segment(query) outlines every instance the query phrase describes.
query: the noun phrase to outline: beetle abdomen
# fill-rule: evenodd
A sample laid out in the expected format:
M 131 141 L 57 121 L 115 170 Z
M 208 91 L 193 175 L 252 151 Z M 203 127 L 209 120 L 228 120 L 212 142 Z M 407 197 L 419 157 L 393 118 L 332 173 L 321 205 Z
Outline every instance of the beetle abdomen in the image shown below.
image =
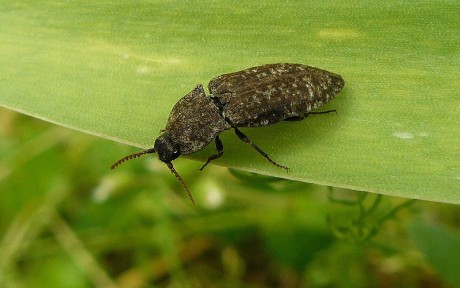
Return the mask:
M 255 127 L 273 124 L 291 117 L 304 116 L 309 112 L 323 105 L 331 100 L 340 92 L 344 85 L 343 79 L 338 75 L 321 69 L 299 64 L 280 63 L 278 64 L 271 64 L 250 68 L 240 71 L 219 76 L 210 81 L 208 86 L 212 96 L 218 98 L 222 104 L 223 114 L 235 127 Z

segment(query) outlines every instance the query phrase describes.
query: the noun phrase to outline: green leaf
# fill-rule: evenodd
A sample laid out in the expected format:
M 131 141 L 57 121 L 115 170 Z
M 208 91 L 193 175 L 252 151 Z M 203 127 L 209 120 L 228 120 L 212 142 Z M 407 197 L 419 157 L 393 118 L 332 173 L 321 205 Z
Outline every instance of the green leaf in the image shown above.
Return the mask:
M 55 123 L 120 142 L 149 148 L 165 124 L 172 106 L 199 83 L 207 84 L 214 76 L 266 63 L 287 62 L 308 64 L 341 74 L 347 83 L 343 92 L 323 109 L 337 109 L 338 114 L 315 115 L 302 122 L 286 122 L 258 129 L 243 129 L 246 134 L 276 161 L 290 167 L 289 173 L 272 165 L 228 131 L 222 137 L 226 153 L 215 164 L 296 180 L 404 197 L 454 203 L 460 203 L 460 147 L 459 58 L 460 2 L 424 1 L 418 4 L 395 1 L 376 2 L 268 1 L 185 1 L 111 1 L 107 2 L 67 1 L 4 1 L 0 6 L 1 25 L 0 30 L 0 105 Z M 215 151 L 212 146 L 189 157 L 201 161 Z

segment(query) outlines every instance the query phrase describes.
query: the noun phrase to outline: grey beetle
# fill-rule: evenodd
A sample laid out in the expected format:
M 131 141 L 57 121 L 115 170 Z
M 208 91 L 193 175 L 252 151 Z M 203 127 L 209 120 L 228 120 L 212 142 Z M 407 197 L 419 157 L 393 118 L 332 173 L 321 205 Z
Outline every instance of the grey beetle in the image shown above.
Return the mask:
M 329 102 L 341 91 L 345 83 L 341 76 L 324 70 L 300 64 L 278 63 L 280 64 L 269 64 L 250 68 L 240 71 L 219 76 L 212 79 L 208 85 L 211 95 L 207 96 L 201 84 L 178 101 L 171 111 L 166 127 L 163 132 L 155 141 L 154 147 L 125 157 L 114 163 L 111 167 L 113 169 L 123 162 L 143 155 L 157 152 L 161 161 L 165 163 L 187 192 L 191 201 L 195 203 L 193 197 L 184 181 L 174 168 L 172 161 L 180 156 L 193 153 L 202 149 L 214 140 L 216 146 L 217 154 L 209 156 L 201 171 L 211 161 L 221 157 L 224 152 L 223 144 L 219 138 L 219 133 L 232 128 L 240 139 L 251 146 L 271 163 L 281 168 L 288 170 L 289 168 L 274 161 L 261 149 L 257 146 L 244 134 L 237 128 L 242 127 L 259 127 L 274 124 L 280 121 L 295 121 L 302 120 L 310 114 L 318 114 L 336 111 L 312 112 L 311 111 Z

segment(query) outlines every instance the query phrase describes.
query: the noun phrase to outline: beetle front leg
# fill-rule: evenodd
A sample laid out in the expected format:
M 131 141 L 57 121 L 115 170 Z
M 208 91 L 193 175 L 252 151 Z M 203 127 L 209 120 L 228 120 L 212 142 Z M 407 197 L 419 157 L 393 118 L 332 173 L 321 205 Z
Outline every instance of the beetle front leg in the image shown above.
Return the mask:
M 216 136 L 215 140 L 216 148 L 217 151 L 219 153 L 214 155 L 209 156 L 206 162 L 200 169 L 201 170 L 202 170 L 208 165 L 210 161 L 220 158 L 223 154 L 224 152 L 224 148 L 222 143 L 219 137 L 220 136 Z
M 235 127 L 233 127 L 235 131 L 235 133 L 241 140 L 250 145 L 258 152 L 264 157 L 271 163 L 276 166 L 288 170 L 286 171 L 290 171 L 288 167 L 277 163 L 270 158 L 267 153 L 266 153 L 257 146 L 244 134 L 238 129 Z

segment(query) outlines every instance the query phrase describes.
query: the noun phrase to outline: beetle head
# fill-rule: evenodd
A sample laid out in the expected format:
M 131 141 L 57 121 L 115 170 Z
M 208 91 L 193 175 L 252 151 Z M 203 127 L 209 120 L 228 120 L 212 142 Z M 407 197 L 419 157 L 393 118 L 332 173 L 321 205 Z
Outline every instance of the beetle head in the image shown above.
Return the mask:
M 167 163 L 179 157 L 181 153 L 180 151 L 180 147 L 171 139 L 167 133 L 164 133 L 158 137 L 155 141 L 154 148 L 158 154 L 161 161 Z
M 158 152 L 160 160 L 165 163 L 170 170 L 175 176 L 176 178 L 184 188 L 193 204 L 195 205 L 195 202 L 187 186 L 181 177 L 176 170 L 175 170 L 171 161 L 179 157 L 181 153 L 179 147 L 169 136 L 166 132 L 161 135 L 155 140 L 154 148 L 152 148 L 133 154 L 126 156 L 114 163 L 111 167 L 111 170 L 115 168 L 119 165 L 128 160 L 139 157 L 144 155 L 153 153 Z

